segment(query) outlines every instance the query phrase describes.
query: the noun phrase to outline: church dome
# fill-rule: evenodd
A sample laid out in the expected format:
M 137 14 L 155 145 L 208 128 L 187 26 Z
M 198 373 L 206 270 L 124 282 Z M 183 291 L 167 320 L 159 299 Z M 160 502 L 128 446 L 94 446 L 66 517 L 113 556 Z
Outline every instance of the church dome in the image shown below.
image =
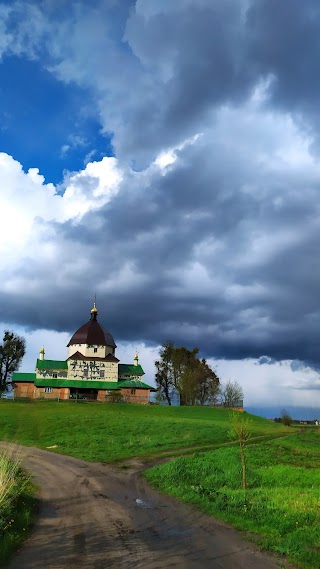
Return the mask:
M 97 320 L 97 316 L 98 312 L 94 303 L 94 307 L 91 311 L 91 318 L 88 322 L 83 325 L 74 333 L 67 346 L 78 344 L 96 345 L 105 346 L 116 348 L 116 345 L 114 341 L 113 337 L 110 332 L 105 329 Z

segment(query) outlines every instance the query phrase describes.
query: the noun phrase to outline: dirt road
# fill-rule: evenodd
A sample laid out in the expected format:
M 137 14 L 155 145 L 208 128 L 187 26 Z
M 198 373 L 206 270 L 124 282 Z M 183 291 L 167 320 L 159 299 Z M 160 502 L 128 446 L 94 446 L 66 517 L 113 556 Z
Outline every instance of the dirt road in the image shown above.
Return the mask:
M 90 463 L 29 447 L 25 452 L 24 466 L 31 471 L 40 489 L 40 515 L 31 536 L 9 565 L 9 569 L 101 569 L 114 568 L 161 569 L 173 567 L 191 569 L 274 569 L 279 566 L 275 560 L 255 551 L 252 545 L 242 541 L 238 533 L 212 518 L 150 489 L 140 474 L 146 465 L 141 462 L 128 462 L 129 468 Z

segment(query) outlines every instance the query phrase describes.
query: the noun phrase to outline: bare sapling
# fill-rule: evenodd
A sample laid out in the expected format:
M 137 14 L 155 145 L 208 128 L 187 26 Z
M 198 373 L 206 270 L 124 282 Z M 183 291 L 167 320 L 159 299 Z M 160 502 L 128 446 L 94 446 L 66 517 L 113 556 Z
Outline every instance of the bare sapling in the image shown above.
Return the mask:
M 247 442 L 251 437 L 252 433 L 252 420 L 241 412 L 233 412 L 231 415 L 229 435 L 232 440 L 236 439 L 238 441 L 241 459 L 242 473 L 242 488 L 245 490 L 247 486 L 246 457 L 245 451 L 245 447 Z

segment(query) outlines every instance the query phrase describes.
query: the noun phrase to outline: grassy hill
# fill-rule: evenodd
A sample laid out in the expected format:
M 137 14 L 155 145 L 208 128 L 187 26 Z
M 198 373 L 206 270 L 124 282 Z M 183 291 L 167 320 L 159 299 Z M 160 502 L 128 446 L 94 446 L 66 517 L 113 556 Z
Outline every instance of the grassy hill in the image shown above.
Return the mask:
M 307 569 L 320 569 L 320 518 L 319 499 L 320 477 L 320 429 L 307 429 L 292 436 L 248 446 L 247 451 L 248 488 L 245 492 L 241 487 L 241 469 L 239 449 L 235 447 L 222 447 L 212 452 L 199 453 L 193 456 L 182 457 L 155 467 L 146 472 L 147 478 L 154 486 L 187 502 L 192 503 L 209 513 L 229 522 L 237 528 L 250 533 L 246 534 L 262 548 L 284 556 L 299 567 Z
M 43 448 L 50 448 L 54 451 L 91 461 L 109 462 L 134 456 L 148 456 L 174 450 L 192 447 L 203 448 L 229 442 L 228 433 L 231 413 L 225 409 L 215 409 L 204 407 L 179 407 L 145 406 L 129 404 L 106 404 L 63 402 L 24 402 L 0 401 L 0 439 Z M 287 428 L 258 417 L 253 416 L 252 430 L 253 436 L 278 436 L 289 431 Z
M 248 490 L 241 489 L 241 465 L 238 445 L 229 445 L 230 410 L 199 407 L 177 407 L 143 406 L 128 404 L 98 404 L 66 402 L 16 402 L 0 400 L 0 439 L 43 448 L 91 461 L 111 462 L 136 456 L 151 457 L 174 454 L 179 455 L 193 450 L 192 456 L 183 456 L 149 470 L 144 474 L 155 487 L 191 503 L 247 532 L 246 536 L 256 541 L 259 546 L 291 560 L 299 567 L 307 569 L 318 569 L 320 565 L 320 520 L 319 505 L 320 429 L 308 429 L 303 433 L 252 415 L 252 438 L 247 450 Z

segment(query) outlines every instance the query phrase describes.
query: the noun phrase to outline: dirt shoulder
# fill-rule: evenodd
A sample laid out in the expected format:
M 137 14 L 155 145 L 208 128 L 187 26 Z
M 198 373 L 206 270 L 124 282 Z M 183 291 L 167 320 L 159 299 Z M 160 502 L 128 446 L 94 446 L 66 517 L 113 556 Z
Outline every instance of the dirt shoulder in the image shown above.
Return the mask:
M 276 560 L 255 550 L 253 545 L 242 540 L 240 534 L 215 519 L 179 502 L 153 491 L 141 475 L 148 463 L 137 460 L 128 461 L 125 466 L 120 464 L 115 466 L 91 463 L 33 448 L 25 448 L 24 466 L 29 470 L 40 489 L 40 514 L 31 536 L 10 563 L 7 569 L 81 569 L 132 568 L 159 569 L 173 567 L 191 569 L 274 569 L 279 566 Z

